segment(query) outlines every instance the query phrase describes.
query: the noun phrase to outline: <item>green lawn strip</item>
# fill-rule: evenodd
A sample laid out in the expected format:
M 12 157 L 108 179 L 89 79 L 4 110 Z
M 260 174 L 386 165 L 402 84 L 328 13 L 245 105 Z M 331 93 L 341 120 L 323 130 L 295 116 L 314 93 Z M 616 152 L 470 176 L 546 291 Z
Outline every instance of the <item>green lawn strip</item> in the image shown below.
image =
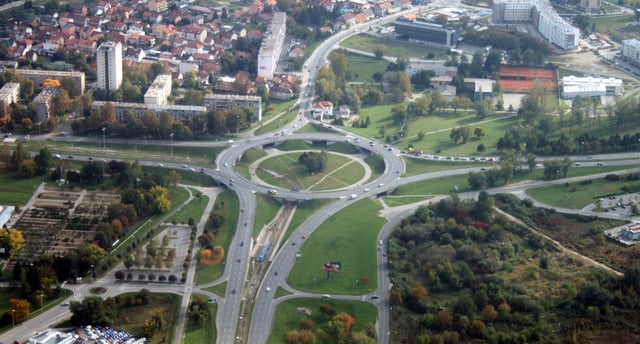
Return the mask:
M 299 298 L 285 301 L 277 305 L 274 320 L 272 332 L 268 341 L 269 344 L 280 344 L 285 342 L 287 332 L 291 330 L 296 330 L 300 328 L 300 320 L 307 317 L 313 321 L 314 325 L 314 330 L 325 328 L 330 319 L 321 314 L 319 310 L 321 304 L 327 303 L 334 307 L 337 313 L 345 312 L 351 315 L 355 320 L 351 331 L 361 331 L 365 328 L 367 324 L 375 324 L 378 312 L 375 306 L 369 303 L 359 301 L 311 298 Z M 305 308 L 311 311 L 311 316 L 307 316 L 298 312 L 297 308 Z
M 265 124 L 258 124 L 259 127 L 254 132 L 255 135 L 260 135 L 264 134 L 278 131 L 284 126 L 288 123 L 294 120 L 298 113 L 297 109 L 292 109 L 294 110 L 288 111 L 276 119 L 270 122 Z M 267 120 L 263 118 L 263 123 Z
M 213 244 L 222 246 L 228 253 L 230 244 L 236 232 L 239 210 L 239 200 L 237 196 L 234 192 L 228 190 L 219 194 L 216 200 L 216 205 L 224 204 L 224 209 L 226 216 L 222 227 L 216 230 L 212 230 L 209 221 L 205 228 L 215 233 L 216 237 Z M 220 277 L 224 270 L 225 262 L 228 261 L 226 254 L 221 264 L 211 265 L 198 265 L 195 277 L 195 284 L 203 284 L 214 280 Z
M 179 184 L 181 184 L 197 186 L 210 187 L 218 186 L 217 182 L 211 177 L 203 173 L 196 172 L 184 169 L 173 169 L 181 176 Z M 145 166 L 142 168 L 145 173 L 151 174 L 155 174 L 161 176 L 167 176 L 171 169 L 167 168 L 158 167 L 150 166 Z
M 459 192 L 469 191 L 468 188 L 468 174 L 456 175 L 431 179 L 423 181 L 402 185 L 395 189 L 391 194 L 394 196 L 424 196 L 449 194 L 455 191 L 455 187 L 457 184 Z
M 43 182 L 50 184 L 55 185 L 51 180 L 48 174 L 40 176 L 36 176 L 31 178 L 24 178 L 19 176 L 18 172 L 10 171 L 6 171 L 1 173 L 0 174 L 0 202 L 7 204 L 25 204 L 31 197 L 36 188 Z
M 253 238 L 257 238 L 258 235 L 263 228 L 274 219 L 282 204 L 274 198 L 264 194 L 256 194 L 257 203 L 253 229 Z
M 436 58 L 446 58 L 446 50 L 398 40 L 383 38 L 366 34 L 359 34 L 351 37 L 341 42 L 340 45 L 342 47 L 360 50 L 373 53 L 377 46 L 384 46 L 385 48 L 384 56 L 399 57 L 406 57 L 421 58 L 430 53 L 434 53 Z
M 402 156 L 406 166 L 406 170 L 403 176 L 412 176 L 426 173 L 443 171 L 463 168 L 484 166 L 489 169 L 491 165 L 489 162 L 460 162 L 444 160 L 432 160 L 425 158 L 414 158 Z
M 279 286 L 276 290 L 275 293 L 275 298 L 283 297 L 284 296 L 291 295 L 292 293 L 283 288 Z
M 377 248 L 376 240 L 377 234 L 385 221 L 377 215 L 382 206 L 377 201 L 366 198 L 352 204 L 341 211 L 331 216 L 306 239 L 300 250 L 301 256 L 297 260 L 287 280 L 293 288 L 319 293 L 350 294 L 355 295 L 369 293 L 377 288 L 376 260 Z M 327 279 L 327 272 L 322 269 L 325 261 L 339 261 L 342 265 L 339 273 L 332 273 Z M 369 284 L 361 284 L 357 281 L 363 278 L 369 278 Z
M 272 108 L 274 110 L 267 115 L 266 116 L 263 112 L 263 120 L 267 119 L 267 120 L 271 118 L 273 113 L 274 114 L 278 114 L 290 108 L 297 102 L 298 98 L 293 98 L 289 100 L 286 100 L 270 99 L 269 104 Z M 266 108 L 267 104 L 263 103 Z
M 638 201 L 638 195 L 630 196 L 624 198 L 612 200 L 606 198 L 607 195 L 617 195 L 629 193 L 637 193 L 640 189 L 640 181 L 628 181 L 623 178 L 618 181 L 607 181 L 603 178 L 593 179 L 589 183 L 575 182 L 530 189 L 526 192 L 528 196 L 545 204 L 552 206 L 576 209 L 580 209 L 590 204 L 594 203 L 600 198 L 606 199 L 600 203 L 603 208 L 610 207 L 615 207 L 616 203 L 621 202 L 626 204 L 632 200 Z M 629 191 L 626 192 L 621 189 L 624 187 Z
M 227 283 L 227 281 L 224 281 L 220 283 L 210 287 L 203 289 L 205 290 L 214 293 L 219 296 L 223 298 L 226 293 Z
M 372 181 L 378 178 L 383 174 L 385 169 L 385 165 L 384 161 L 381 156 L 376 154 L 377 155 L 370 155 L 364 160 L 370 168 L 372 173 L 367 183 Z
M 246 178 L 251 180 L 251 174 L 248 167 L 254 162 L 260 158 L 265 156 L 268 154 L 263 150 L 255 148 L 250 148 L 244 152 L 239 162 L 237 162 L 234 168 L 238 172 Z
M 334 152 L 346 154 L 357 154 L 360 152 L 359 149 L 350 144 L 346 142 L 338 142 L 328 145 L 323 142 L 315 142 L 311 144 L 302 140 L 288 140 L 277 146 L 277 148 L 282 151 L 305 150 L 323 150 L 329 152 Z
M 334 133 L 336 132 L 331 129 L 327 128 L 326 127 L 317 125 L 313 123 L 309 123 L 304 126 L 296 131 L 296 132 L 303 133 Z
M 366 56 L 352 53 L 348 53 L 348 66 L 352 77 L 351 82 L 367 82 L 372 83 L 374 82 L 373 75 L 382 71 L 385 71 L 390 62 L 386 60 L 379 60 L 374 57 Z
M 169 199 L 171 203 L 172 209 L 176 209 L 178 207 L 182 207 L 182 205 L 189 197 L 189 192 L 186 187 L 184 187 L 178 186 L 169 188 Z
M 207 147 L 180 145 L 173 145 L 173 157 L 171 157 L 171 147 L 167 138 L 167 141 L 158 141 L 157 144 L 132 144 L 108 142 L 105 150 L 97 142 L 37 141 L 33 141 L 23 146 L 28 150 L 39 151 L 41 147 L 46 146 L 51 152 L 63 155 L 83 155 L 90 156 L 94 155 L 101 158 L 123 160 L 132 160 L 183 161 L 188 161 L 202 165 L 206 167 L 214 167 L 213 163 L 215 156 L 226 148 L 213 146 Z
M 188 344 L 195 344 L 211 342 L 215 342 L 217 337 L 216 318 L 218 307 L 218 303 L 207 303 L 207 310 L 208 314 L 204 324 L 196 323 L 191 319 L 188 320 L 186 329 L 185 330 L 183 343 Z M 198 294 L 193 294 L 191 295 L 201 297 L 207 299 L 204 295 Z
M 422 201 L 433 197 L 424 196 L 408 197 L 402 197 L 386 196 L 388 197 L 384 197 L 384 202 L 387 206 L 392 207 L 400 206 L 414 203 Z
M 199 222 L 209 201 L 209 196 L 203 195 L 200 197 L 196 197 L 194 196 L 200 193 L 200 192 L 196 190 L 191 190 L 194 197 L 189 203 L 170 218 L 170 222 L 176 221 L 176 223 L 187 224 L 190 218 L 193 219 L 196 224 Z
M 301 189 L 325 190 L 348 186 L 360 180 L 364 175 L 364 170 L 357 162 L 346 157 L 329 153 L 325 169 L 322 173 L 317 173 L 309 176 L 306 169 L 297 163 L 299 157 L 302 153 L 290 153 L 272 157 L 261 162 L 260 167 L 264 168 L 286 178 L 276 178 L 271 176 L 267 176 L 266 172 L 259 170 L 257 173 L 262 180 L 273 185 L 285 188 L 290 188 L 294 186 L 288 184 L 288 180 L 292 181 L 298 185 Z
M 283 243 L 288 240 L 288 239 L 294 231 L 298 229 L 298 227 L 312 215 L 320 209 L 334 201 L 333 199 L 311 199 L 301 204 L 299 204 L 290 222 L 282 241 Z

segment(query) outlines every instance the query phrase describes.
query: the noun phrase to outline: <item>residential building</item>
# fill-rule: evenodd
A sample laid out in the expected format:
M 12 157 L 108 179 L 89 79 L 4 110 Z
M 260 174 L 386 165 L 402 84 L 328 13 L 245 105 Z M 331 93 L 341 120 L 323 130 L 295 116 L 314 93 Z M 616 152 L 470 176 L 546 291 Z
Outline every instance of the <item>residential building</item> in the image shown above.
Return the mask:
M 123 79 L 122 64 L 122 46 L 120 43 L 106 42 L 101 44 L 97 52 L 97 85 L 98 89 L 106 90 L 108 96 L 111 91 L 115 91 L 120 88 Z
M 172 115 L 175 120 L 185 121 L 204 113 L 208 110 L 203 106 L 178 105 L 162 104 L 161 105 L 155 104 L 132 103 L 124 102 L 111 102 L 115 108 L 116 118 L 119 122 L 124 122 L 127 117 L 128 119 L 128 113 L 132 112 L 136 117 L 141 118 L 149 111 L 159 113 L 168 113 Z M 99 110 L 109 102 L 101 101 L 95 101 L 92 105 L 92 110 Z
M 85 86 L 85 74 L 82 72 L 55 71 L 49 70 L 18 69 L 17 69 L 16 72 L 21 76 L 32 80 L 36 88 L 42 87 L 43 82 L 47 79 L 54 79 L 60 81 L 66 78 L 73 80 L 76 88 L 76 92 L 80 95 L 84 94 Z
M 158 75 L 148 89 L 144 96 L 144 103 L 149 104 L 162 105 L 167 104 L 167 99 L 171 93 L 172 87 L 172 80 L 171 75 Z
M 271 24 L 265 36 L 258 54 L 258 76 L 268 80 L 272 79 L 283 47 L 286 33 L 286 13 L 282 12 L 274 12 Z
M 261 104 L 262 98 L 258 96 L 241 95 L 231 94 L 206 94 L 204 97 L 204 105 L 208 111 L 227 110 L 234 108 L 252 108 L 256 115 L 253 119 L 254 122 L 260 122 L 262 118 L 262 108 Z
M 329 120 L 333 119 L 333 103 L 329 101 L 320 101 L 315 103 L 311 111 L 313 119 L 317 119 L 321 121 Z
M 622 55 L 625 59 L 631 60 L 631 62 L 636 63 L 640 63 L 640 40 L 634 39 L 627 39 L 622 41 L 622 45 L 621 49 Z
M 19 99 L 20 84 L 11 82 L 5 84 L 0 90 L 0 106 L 6 109 L 10 105 L 13 103 L 17 103 Z
M 37 118 L 35 122 L 44 122 L 52 115 L 51 110 L 52 112 L 51 102 L 53 98 L 59 91 L 59 87 L 51 86 L 47 86 L 34 98 L 33 103 L 35 105 L 36 109 Z
M 551 5 L 548 0 L 494 0 L 492 8 L 492 21 L 497 24 L 532 23 L 538 31 L 548 42 L 566 50 L 573 49 L 578 46 L 580 35 L 580 30 L 566 22 L 555 10 Z
M 395 29 L 395 37 L 399 39 L 406 39 L 410 41 L 444 47 L 455 47 L 461 37 L 460 31 L 455 29 L 438 24 L 425 21 L 423 18 L 409 19 L 401 17 L 394 21 Z

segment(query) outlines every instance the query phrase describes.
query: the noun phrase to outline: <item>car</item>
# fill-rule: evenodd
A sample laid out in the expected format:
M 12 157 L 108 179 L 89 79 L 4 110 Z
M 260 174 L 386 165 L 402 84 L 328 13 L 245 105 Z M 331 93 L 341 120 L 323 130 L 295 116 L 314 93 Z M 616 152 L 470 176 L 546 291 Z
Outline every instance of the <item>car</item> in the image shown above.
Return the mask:
M 371 295 L 371 299 L 377 299 L 380 297 L 377 295 Z
M 164 167 L 164 166 L 161 162 L 160 164 L 159 162 L 158 167 Z
M 228 163 L 225 162 L 224 165 L 224 167 L 228 167 L 229 166 Z
M 248 222 L 244 222 L 244 226 L 248 226 Z
M 53 141 L 53 138 L 49 137 L 47 137 L 46 140 L 49 141 Z
M 272 189 L 268 191 L 269 195 L 276 195 L 278 194 L 277 190 Z
M 605 165 L 601 162 L 598 162 L 597 165 L 599 167 L 601 167 Z
M 190 171 L 195 172 L 195 168 L 190 168 Z
M 237 262 L 240 263 L 241 261 L 240 257 L 239 259 L 238 257 Z
M 93 161 L 94 159 L 95 158 L 91 156 L 87 159 L 90 161 Z
M 480 171 L 486 171 L 487 169 L 483 167 L 483 168 L 480 169 Z
M 380 183 L 379 182 L 378 187 L 380 187 L 384 186 L 384 183 Z
M 69 306 L 69 303 L 68 302 L 65 302 L 61 303 L 61 306 Z
M 378 244 L 381 245 L 383 244 L 383 241 L 381 240 L 380 239 Z
M 292 242 L 292 246 L 295 246 L 296 244 L 296 242 Z
M 217 301 L 216 299 L 212 298 L 208 298 L 208 302 L 211 303 L 216 303 Z
M 323 294 L 322 293 L 321 298 L 329 298 L 332 297 L 328 294 Z
M 189 166 L 185 164 L 182 164 L 181 167 L 184 168 L 188 168 Z
M 66 158 L 71 159 L 75 158 L 71 155 L 70 155 Z
M 270 287 L 266 287 L 265 291 L 268 292 L 270 292 L 271 288 L 270 290 Z
M 244 246 L 244 242 L 242 241 L 241 240 L 240 246 L 243 247 Z
M 229 144 L 233 144 L 234 142 L 234 140 L 231 140 L 231 139 L 226 142 Z
M 576 162 L 575 165 L 576 166 L 581 166 L 581 163 L 580 162 Z
M 364 188 L 364 192 L 367 192 L 371 190 L 368 188 Z
M 307 238 L 307 236 L 305 233 L 302 237 L 303 240 Z
M 61 156 L 58 154 L 56 154 L 53 156 L 57 159 L 61 159 Z

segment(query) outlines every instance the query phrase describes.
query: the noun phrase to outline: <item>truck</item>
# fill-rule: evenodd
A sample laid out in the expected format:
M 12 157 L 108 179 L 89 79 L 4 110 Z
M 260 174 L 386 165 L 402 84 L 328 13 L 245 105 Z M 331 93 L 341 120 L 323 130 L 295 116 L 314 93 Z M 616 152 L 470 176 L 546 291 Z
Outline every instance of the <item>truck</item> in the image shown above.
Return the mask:
M 351 194 L 350 197 L 350 199 L 354 199 L 357 198 L 357 194 Z

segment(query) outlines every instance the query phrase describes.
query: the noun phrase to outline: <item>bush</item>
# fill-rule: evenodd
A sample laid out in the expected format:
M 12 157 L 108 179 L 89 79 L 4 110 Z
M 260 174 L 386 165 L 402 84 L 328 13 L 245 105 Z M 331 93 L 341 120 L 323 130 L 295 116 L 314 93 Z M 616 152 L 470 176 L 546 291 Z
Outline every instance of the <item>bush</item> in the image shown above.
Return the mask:
M 144 274 L 139 274 L 138 278 L 141 282 L 142 281 L 146 279 L 146 275 Z
M 168 279 L 170 283 L 171 281 L 172 283 L 177 281 L 177 277 L 174 275 L 170 275 Z
M 120 270 L 115 273 L 115 277 L 116 279 L 121 281 L 122 280 L 125 278 L 125 273 L 122 271 Z

